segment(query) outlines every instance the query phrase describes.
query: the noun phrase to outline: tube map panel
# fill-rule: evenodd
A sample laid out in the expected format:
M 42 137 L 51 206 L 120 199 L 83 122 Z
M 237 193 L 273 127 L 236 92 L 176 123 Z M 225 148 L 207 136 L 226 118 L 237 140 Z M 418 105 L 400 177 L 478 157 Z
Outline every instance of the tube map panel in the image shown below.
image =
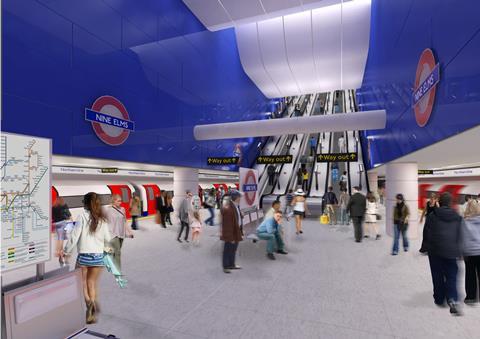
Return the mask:
M 50 260 L 51 190 L 50 186 L 51 160 L 51 140 L 36 137 L 11 134 L 1 132 L 1 138 L 1 234 L 1 267 L 2 271 L 10 270 L 33 264 L 41 263 Z

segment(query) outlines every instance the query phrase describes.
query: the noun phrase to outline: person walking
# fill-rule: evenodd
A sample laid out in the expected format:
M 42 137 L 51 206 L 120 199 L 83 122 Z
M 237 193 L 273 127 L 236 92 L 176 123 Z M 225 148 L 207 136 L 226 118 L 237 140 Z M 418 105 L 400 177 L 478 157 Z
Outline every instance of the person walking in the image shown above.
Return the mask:
M 292 189 L 289 189 L 288 192 L 285 197 L 286 201 L 285 207 L 284 214 L 287 220 L 288 221 L 291 216 L 292 212 L 292 202 L 294 198 L 293 191 Z
M 166 192 L 161 192 L 156 198 L 156 209 L 159 216 L 159 220 L 161 227 L 166 228 Z
M 347 206 L 347 210 L 353 223 L 355 240 L 358 243 L 362 241 L 362 222 L 364 218 L 366 210 L 366 199 L 364 195 L 360 193 L 360 189 L 357 185 L 353 189 L 354 193 L 350 199 Z
M 347 179 L 348 181 L 347 175 L 347 171 L 344 171 L 340 177 L 339 182 L 341 192 L 342 190 L 346 190 L 347 186 Z
M 309 190 L 308 189 L 309 174 L 306 168 L 303 168 L 302 171 L 302 180 L 303 178 L 302 185 L 302 189 L 305 191 Z
M 422 223 L 424 218 L 428 218 L 428 217 L 435 209 L 439 207 L 438 198 L 436 194 L 435 193 L 431 193 L 430 198 L 427 202 L 425 207 L 423 211 L 422 212 L 419 222 Z M 427 253 L 426 245 L 425 240 L 426 242 L 426 235 L 425 233 L 426 229 L 424 225 L 423 231 L 422 242 L 421 247 L 419 251 L 420 253 L 425 254 Z
M 445 192 L 440 195 L 439 200 L 439 207 L 434 210 L 428 217 L 426 223 L 427 248 L 433 285 L 433 293 L 434 303 L 439 306 L 444 306 L 445 300 L 450 308 L 451 315 L 461 315 L 458 303 L 457 278 L 458 272 L 457 260 L 461 255 L 461 244 L 462 218 L 456 211 L 451 208 L 452 198 L 451 193 Z
M 68 206 L 64 201 L 63 197 L 58 196 L 52 207 L 52 216 L 53 226 L 55 227 L 56 235 L 56 245 L 55 254 L 58 258 L 60 266 L 64 267 L 67 263 L 65 260 L 64 256 L 61 255 L 63 248 L 64 241 L 67 240 L 67 231 L 66 229 L 67 223 L 71 218 L 71 214 Z
M 132 200 L 131 198 L 130 205 L 130 213 L 132 220 L 131 226 L 132 230 L 138 230 L 138 225 L 137 220 L 138 218 L 141 214 L 141 202 L 139 197 L 137 193 L 133 193 Z
M 298 189 L 295 193 L 295 197 L 293 199 L 291 204 L 293 207 L 293 212 L 295 217 L 296 235 L 303 234 L 302 226 L 302 222 L 308 212 L 308 208 L 306 202 L 306 198 L 304 197 L 304 193 L 302 189 Z
M 239 206 L 241 197 L 241 195 L 237 190 L 230 192 L 230 199 L 226 200 L 221 209 L 222 223 L 220 240 L 224 241 L 223 259 L 222 261 L 224 273 L 231 273 L 231 269 L 241 269 L 241 267 L 236 265 L 235 258 L 239 242 L 243 240 L 242 231 L 242 217 Z
M 339 197 L 340 217 L 340 221 L 341 225 L 348 225 L 349 223 L 347 207 L 350 199 L 350 197 L 345 188 L 344 190 L 342 190 L 340 195 Z
M 313 136 L 311 136 L 309 143 L 310 141 L 310 156 L 314 156 L 316 155 L 316 151 L 317 143 L 316 138 Z
M 302 186 L 303 182 L 303 171 L 301 167 L 299 167 L 297 171 L 297 186 Z
M 275 173 L 275 166 L 273 165 L 268 165 L 267 169 L 268 179 L 268 185 L 272 186 L 274 185 Z
M 462 230 L 461 235 L 463 246 L 463 256 L 465 264 L 465 286 L 466 296 L 464 302 L 468 305 L 473 305 L 480 300 L 480 292 L 479 288 L 480 284 L 480 204 L 474 199 L 470 199 L 465 210 L 465 221 L 461 229 Z
M 335 211 L 335 206 L 339 205 L 338 204 L 338 201 L 336 195 L 333 191 L 333 187 L 329 185 L 328 190 L 329 191 L 325 194 L 324 199 L 326 207 L 326 211 L 329 217 L 330 225 L 337 224 L 336 216 Z
M 347 152 L 346 147 L 346 143 L 345 139 L 343 135 L 341 135 L 338 140 L 338 145 L 340 154 L 341 153 L 345 153 Z
M 110 243 L 112 248 L 113 252 L 112 256 L 115 264 L 118 269 L 121 270 L 121 251 L 123 244 L 124 238 L 133 238 L 133 234 L 131 229 L 128 225 L 126 217 L 125 209 L 121 206 L 122 202 L 121 196 L 115 193 L 112 197 L 111 204 L 105 208 L 105 214 L 106 220 L 108 224 L 110 233 L 112 238 Z
M 171 213 L 174 212 L 173 203 L 173 198 L 171 193 L 167 193 L 166 196 L 166 209 L 165 222 L 165 226 L 167 223 L 171 226 L 173 225 L 171 219 Z
M 194 211 L 191 225 L 192 231 L 192 243 L 198 245 L 199 243 L 199 237 L 201 233 L 202 229 L 202 222 L 201 220 L 199 211 Z
M 183 199 L 179 208 L 179 218 L 181 225 L 179 233 L 177 239 L 178 242 L 182 242 L 181 238 L 184 228 L 185 230 L 185 235 L 184 239 L 187 243 L 189 242 L 188 238 L 191 219 L 192 209 L 192 198 L 193 194 L 190 190 L 186 190 L 185 194 L 186 194 L 185 198 Z
M 399 251 L 399 244 L 400 234 L 402 236 L 404 251 L 407 252 L 409 248 L 409 243 L 408 239 L 407 234 L 409 215 L 410 214 L 408 206 L 405 203 L 403 194 L 396 194 L 396 204 L 394 208 L 393 216 L 394 230 L 394 238 L 392 251 L 391 255 L 397 255 Z
M 103 213 L 99 196 L 93 192 L 89 192 L 83 197 L 84 210 L 78 217 L 76 221 L 76 225 L 73 230 L 71 236 L 67 242 L 64 249 L 64 255 L 69 256 L 76 246 L 78 254 L 77 261 L 77 267 L 81 268 L 83 280 L 83 292 L 87 308 L 86 315 L 86 321 L 88 325 L 96 322 L 98 281 L 104 265 L 104 249 L 109 247 L 112 238 L 107 224 L 105 215 Z
M 205 206 L 208 210 L 210 214 L 210 217 L 205 220 L 205 222 L 207 225 L 214 226 L 214 222 L 215 212 L 214 208 L 215 206 L 215 198 L 214 191 L 212 190 L 210 190 L 208 194 L 204 204 Z
M 338 181 L 338 177 L 339 169 L 338 164 L 337 162 L 333 162 L 331 166 L 332 178 L 332 182 L 335 183 Z
M 273 216 L 264 219 L 262 223 L 258 227 L 256 231 L 258 238 L 263 240 L 267 240 L 267 257 L 271 260 L 275 260 L 274 251 L 276 247 L 277 253 L 285 255 L 289 253 L 285 251 L 284 246 L 284 242 L 280 230 L 282 219 L 282 213 L 278 208 L 273 214 Z
M 372 192 L 368 192 L 366 199 L 367 199 L 366 203 L 365 224 L 364 222 L 365 228 L 365 233 L 364 237 L 367 238 L 369 237 L 372 227 L 375 234 L 375 240 L 379 240 L 381 236 L 380 237 L 377 221 L 378 207 L 376 198 Z

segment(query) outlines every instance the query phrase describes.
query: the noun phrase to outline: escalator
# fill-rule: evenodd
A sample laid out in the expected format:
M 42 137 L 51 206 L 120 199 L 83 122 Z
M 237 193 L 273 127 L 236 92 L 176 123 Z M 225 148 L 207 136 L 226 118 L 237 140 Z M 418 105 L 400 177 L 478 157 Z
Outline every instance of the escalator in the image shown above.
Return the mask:
M 263 172 L 259 179 L 260 196 L 272 194 L 277 187 L 281 185 L 281 183 L 279 180 L 279 174 L 282 170 L 284 166 L 289 164 L 273 164 L 276 173 L 273 185 L 269 183 L 267 171 L 267 166 L 263 166 Z M 286 135 L 281 138 L 285 141 L 279 145 L 281 146 L 270 155 L 286 155 L 291 154 L 291 151 L 295 148 L 296 142 L 296 135 Z M 304 115 L 309 101 L 309 95 L 300 97 L 298 103 L 300 107 L 300 110 Z M 290 117 L 293 117 L 294 113 L 293 110 Z

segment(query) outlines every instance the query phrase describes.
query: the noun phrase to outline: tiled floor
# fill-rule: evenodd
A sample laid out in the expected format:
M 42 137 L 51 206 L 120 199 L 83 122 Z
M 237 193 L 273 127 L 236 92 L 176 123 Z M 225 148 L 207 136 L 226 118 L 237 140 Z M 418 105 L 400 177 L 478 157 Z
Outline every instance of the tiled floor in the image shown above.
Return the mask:
M 218 229 L 210 227 L 204 232 L 199 246 L 175 242 L 177 228 L 161 229 L 150 220 L 144 220 L 134 240 L 126 239 L 123 251 L 123 267 L 129 281 L 127 289 L 120 289 L 108 273 L 104 273 L 101 280 L 100 297 L 102 312 L 99 317 L 99 322 L 90 328 L 99 332 L 113 334 L 122 338 L 359 338 L 480 338 L 480 308 L 463 307 L 464 317 L 451 317 L 447 309 L 439 309 L 433 305 L 428 259 L 418 254 L 419 240 L 412 241 L 411 252 L 390 256 L 391 237 L 385 236 L 379 241 L 368 239 L 359 244 L 354 242 L 351 226 L 336 226 L 320 225 L 316 219 L 306 220 L 302 237 L 295 236 L 290 223 L 288 232 L 288 256 L 277 255 L 277 261 L 271 262 L 265 256 L 265 244 L 246 241 L 240 243 L 238 261 L 244 268 L 227 275 L 222 272 L 220 263 L 222 244 L 215 235 Z M 463 278 L 459 283 L 463 295 Z

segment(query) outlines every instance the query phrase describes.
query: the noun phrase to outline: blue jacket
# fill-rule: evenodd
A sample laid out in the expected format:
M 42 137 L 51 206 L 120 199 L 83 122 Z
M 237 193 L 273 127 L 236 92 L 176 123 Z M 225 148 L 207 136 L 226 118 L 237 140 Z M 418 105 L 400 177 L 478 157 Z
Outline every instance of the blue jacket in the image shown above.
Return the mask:
M 278 223 L 276 222 L 274 218 L 268 218 L 264 220 L 263 221 L 257 228 L 257 233 L 270 233 L 272 234 L 278 231 L 279 227 Z

